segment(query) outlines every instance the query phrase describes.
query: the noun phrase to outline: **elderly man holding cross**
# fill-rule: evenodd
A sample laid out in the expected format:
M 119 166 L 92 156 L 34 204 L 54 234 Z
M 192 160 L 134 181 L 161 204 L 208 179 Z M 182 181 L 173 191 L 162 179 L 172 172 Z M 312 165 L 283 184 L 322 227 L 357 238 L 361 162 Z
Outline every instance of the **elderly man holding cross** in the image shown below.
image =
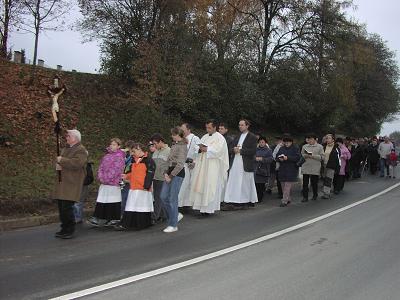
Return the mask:
M 84 180 L 86 175 L 86 171 L 85 167 L 87 162 L 88 153 L 84 146 L 81 145 L 81 133 L 75 129 L 73 130 L 67 130 L 66 139 L 67 146 L 62 150 L 60 156 L 57 156 L 56 165 L 56 170 L 61 172 L 61 180 L 57 180 L 55 186 L 52 196 L 57 202 L 59 211 L 59 216 L 61 223 L 61 230 L 55 234 L 55 237 L 65 239 L 71 239 L 75 230 L 75 220 L 73 210 L 74 203 L 79 201 Z

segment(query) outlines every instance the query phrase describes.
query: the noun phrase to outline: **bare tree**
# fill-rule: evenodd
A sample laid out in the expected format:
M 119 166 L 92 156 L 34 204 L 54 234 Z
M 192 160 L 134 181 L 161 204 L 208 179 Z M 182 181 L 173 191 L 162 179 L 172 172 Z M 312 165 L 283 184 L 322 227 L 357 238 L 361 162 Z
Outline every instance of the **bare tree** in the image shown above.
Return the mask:
M 10 31 L 17 26 L 20 21 L 20 17 L 23 12 L 23 0 L 2 0 L 0 7 L 0 57 L 6 58 L 8 49 L 8 39 Z
M 34 50 L 33 61 L 33 65 L 36 66 L 37 60 L 37 55 L 39 36 L 41 32 L 48 30 L 58 30 L 63 24 L 63 18 L 70 8 L 70 3 L 65 0 L 23 0 L 25 6 L 27 11 L 27 16 L 24 22 L 24 29 L 29 32 L 33 33 L 35 37 Z
M 228 3 L 240 13 L 252 21 L 254 25 L 248 33 L 248 39 L 252 41 L 255 45 L 257 50 L 257 66 L 259 75 L 263 78 L 270 70 L 275 58 L 283 56 L 288 52 L 292 52 L 297 48 L 301 48 L 300 40 L 306 35 L 312 32 L 312 25 L 316 14 L 312 9 L 311 0 L 228 0 Z

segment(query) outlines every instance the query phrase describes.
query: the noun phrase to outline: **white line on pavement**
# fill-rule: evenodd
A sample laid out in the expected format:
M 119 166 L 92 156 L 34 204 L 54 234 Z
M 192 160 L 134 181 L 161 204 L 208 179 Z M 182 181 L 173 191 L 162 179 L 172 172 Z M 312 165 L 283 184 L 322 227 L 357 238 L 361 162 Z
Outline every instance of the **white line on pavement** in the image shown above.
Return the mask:
M 328 213 L 307 221 L 270 234 L 230 247 L 198 257 L 168 266 L 140 274 L 129 277 L 83 290 L 50 299 L 51 300 L 59 300 L 74 299 L 86 296 L 107 290 L 139 281 L 148 278 L 186 267 L 215 258 L 255 245 L 294 231 L 310 225 L 335 215 L 367 202 L 384 194 L 400 186 L 400 182 L 380 192 L 370 196 L 364 199 Z

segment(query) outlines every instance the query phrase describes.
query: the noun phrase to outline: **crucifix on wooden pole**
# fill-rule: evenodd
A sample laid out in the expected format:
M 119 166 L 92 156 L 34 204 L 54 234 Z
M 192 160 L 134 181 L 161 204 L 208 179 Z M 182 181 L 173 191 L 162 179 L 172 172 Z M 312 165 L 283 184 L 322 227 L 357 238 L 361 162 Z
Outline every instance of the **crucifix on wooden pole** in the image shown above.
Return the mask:
M 57 157 L 60 156 L 60 140 L 61 126 L 59 114 L 59 109 L 58 98 L 65 92 L 66 88 L 61 82 L 60 78 L 57 74 L 53 80 L 53 85 L 48 86 L 48 92 L 50 96 L 52 99 L 52 108 L 51 108 L 53 120 L 55 124 L 54 131 L 56 135 L 56 147 Z M 61 169 L 57 166 L 58 179 L 60 183 L 61 181 Z

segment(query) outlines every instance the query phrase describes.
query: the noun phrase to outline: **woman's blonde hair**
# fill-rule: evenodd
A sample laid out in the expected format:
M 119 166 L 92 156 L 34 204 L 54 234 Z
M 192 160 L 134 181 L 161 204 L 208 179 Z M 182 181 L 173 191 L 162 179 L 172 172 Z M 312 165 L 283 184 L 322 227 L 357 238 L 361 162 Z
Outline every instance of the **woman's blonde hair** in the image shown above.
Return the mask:
M 185 136 L 184 137 L 184 132 L 181 127 L 178 126 L 171 129 L 171 134 L 175 136 L 179 136 L 180 137 L 187 143 L 187 140 Z

